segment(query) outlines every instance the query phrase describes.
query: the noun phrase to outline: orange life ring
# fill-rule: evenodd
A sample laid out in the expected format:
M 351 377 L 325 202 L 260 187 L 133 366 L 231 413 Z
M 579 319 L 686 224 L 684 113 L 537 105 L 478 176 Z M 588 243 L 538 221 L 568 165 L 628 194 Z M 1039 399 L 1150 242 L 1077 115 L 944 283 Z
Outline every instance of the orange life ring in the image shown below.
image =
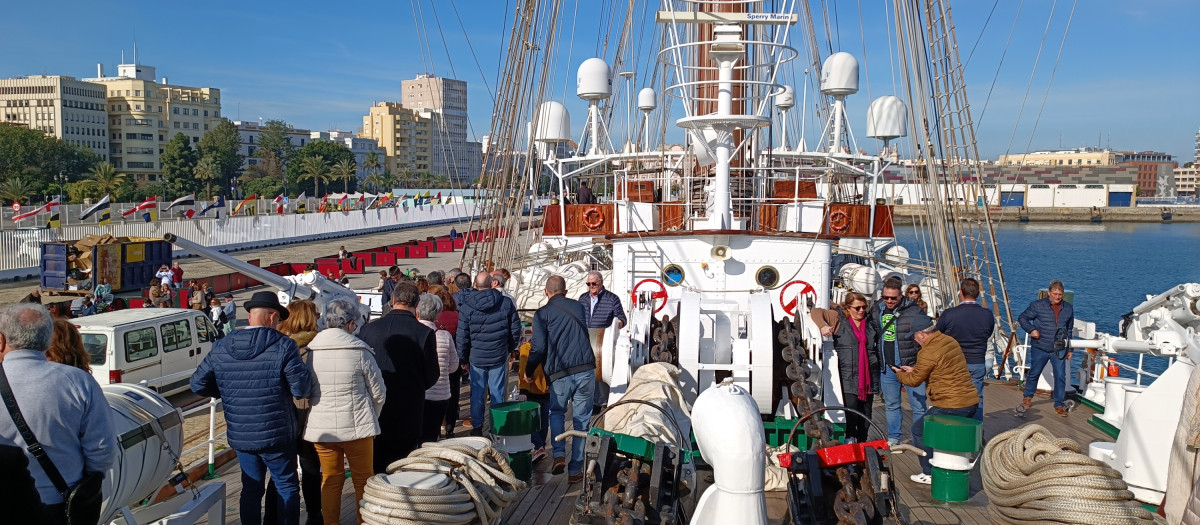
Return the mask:
M 605 220 L 604 215 L 598 207 L 593 206 L 585 210 L 582 216 L 582 224 L 590 230 L 594 231 L 600 229 L 604 224 Z
M 829 217 L 829 228 L 832 233 L 843 234 L 849 230 L 851 220 L 849 215 L 844 210 L 836 210 L 831 213 Z

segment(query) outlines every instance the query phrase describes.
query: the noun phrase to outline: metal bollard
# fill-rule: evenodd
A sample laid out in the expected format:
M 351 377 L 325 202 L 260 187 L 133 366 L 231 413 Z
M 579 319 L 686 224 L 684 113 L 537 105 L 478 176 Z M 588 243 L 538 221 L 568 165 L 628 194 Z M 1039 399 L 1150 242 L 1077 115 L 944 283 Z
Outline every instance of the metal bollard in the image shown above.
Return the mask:
M 932 473 L 931 497 L 936 500 L 946 502 L 965 502 L 969 496 L 969 477 L 982 448 L 982 423 L 975 419 L 945 415 L 927 415 L 924 419 L 924 445 L 934 450 L 930 461 Z
M 530 401 L 512 401 L 493 405 L 491 409 L 495 440 L 495 448 L 509 455 L 509 463 L 517 478 L 528 483 L 532 478 L 532 444 L 531 435 L 539 429 L 541 424 L 538 403 Z

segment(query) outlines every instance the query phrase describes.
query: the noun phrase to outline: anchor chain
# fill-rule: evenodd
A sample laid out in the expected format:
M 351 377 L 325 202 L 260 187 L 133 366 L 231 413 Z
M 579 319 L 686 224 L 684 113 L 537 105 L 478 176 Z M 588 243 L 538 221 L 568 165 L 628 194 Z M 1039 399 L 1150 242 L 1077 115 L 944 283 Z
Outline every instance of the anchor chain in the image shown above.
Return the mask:
M 815 363 L 808 357 L 807 346 L 801 332 L 801 326 L 790 319 L 785 318 L 777 340 L 782 345 L 782 358 L 788 363 L 785 373 L 790 382 L 789 391 L 792 400 L 801 414 L 810 414 L 824 407 L 821 392 L 821 374 Z M 874 500 L 876 490 L 869 477 L 860 472 L 853 472 L 847 465 L 836 469 L 836 476 L 841 487 L 833 494 L 833 509 L 840 525 L 867 525 L 876 515 Z M 833 424 L 826 419 L 813 417 L 803 423 L 805 433 L 818 449 L 839 444 L 833 438 Z
M 651 330 L 651 344 L 649 355 L 652 362 L 661 362 L 677 364 L 678 346 L 677 321 L 671 319 L 670 315 L 663 315 L 662 320 L 653 319 Z

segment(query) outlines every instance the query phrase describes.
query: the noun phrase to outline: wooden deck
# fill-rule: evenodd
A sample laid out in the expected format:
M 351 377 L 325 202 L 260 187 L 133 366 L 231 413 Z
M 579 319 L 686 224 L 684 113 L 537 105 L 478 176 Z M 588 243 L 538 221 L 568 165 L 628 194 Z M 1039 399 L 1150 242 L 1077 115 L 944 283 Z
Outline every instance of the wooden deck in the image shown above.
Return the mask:
M 1095 412 L 1082 406 L 1065 419 L 1054 415 L 1052 401 L 1045 397 L 1035 398 L 1034 405 L 1024 418 L 1015 417 L 1014 409 L 1023 397 L 1014 385 L 1006 382 L 989 381 L 985 388 L 984 440 L 1005 431 L 1029 423 L 1041 424 L 1056 436 L 1075 439 L 1086 449 L 1088 442 L 1109 439 L 1086 421 Z M 988 523 L 985 498 L 978 467 L 972 472 L 969 502 L 961 504 L 947 504 L 933 501 L 929 495 L 929 487 L 910 481 L 909 476 L 920 471 L 916 455 L 895 455 L 893 470 L 903 512 L 909 524 L 961 524 Z M 546 459 L 535 466 L 534 478 L 525 495 L 503 512 L 503 520 L 510 525 L 537 525 L 564 524 L 568 522 L 576 499 L 579 495 L 581 484 L 569 485 L 565 474 L 554 476 L 549 473 L 551 461 Z M 222 480 L 228 484 L 227 523 L 239 524 L 237 495 L 240 491 L 239 472 L 236 463 L 220 472 Z M 352 488 L 348 480 L 343 493 L 342 524 L 354 524 L 355 506 Z M 774 520 L 782 517 L 786 507 L 786 496 L 782 493 L 771 493 L 768 497 L 768 512 Z M 886 427 L 882 400 L 877 397 L 873 417 L 882 429 Z M 906 407 L 905 414 L 905 437 L 909 436 L 911 421 Z M 468 401 L 464 388 L 463 414 Z M 457 434 L 466 434 L 465 430 L 459 427 Z

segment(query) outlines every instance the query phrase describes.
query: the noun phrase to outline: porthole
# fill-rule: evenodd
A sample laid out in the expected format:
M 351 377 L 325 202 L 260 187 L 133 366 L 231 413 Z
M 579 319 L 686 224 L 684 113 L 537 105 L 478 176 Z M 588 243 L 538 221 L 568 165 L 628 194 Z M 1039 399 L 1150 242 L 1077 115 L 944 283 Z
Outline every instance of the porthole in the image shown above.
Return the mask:
M 681 284 L 684 278 L 684 271 L 677 265 L 671 264 L 663 270 L 663 280 L 666 285 L 671 286 L 677 286 Z
M 768 289 L 775 287 L 778 283 L 779 279 L 779 273 L 774 267 L 768 266 L 764 266 L 757 271 L 756 278 L 756 282 L 761 286 Z

